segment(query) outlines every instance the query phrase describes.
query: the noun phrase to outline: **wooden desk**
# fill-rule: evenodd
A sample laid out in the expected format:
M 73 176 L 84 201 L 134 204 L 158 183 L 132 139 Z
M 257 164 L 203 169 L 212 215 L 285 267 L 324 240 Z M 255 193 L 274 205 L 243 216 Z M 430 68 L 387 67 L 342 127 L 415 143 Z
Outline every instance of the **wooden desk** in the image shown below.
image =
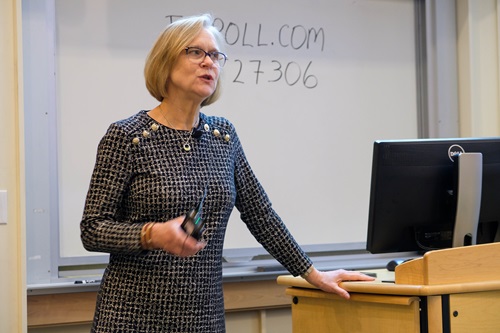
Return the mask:
M 347 301 L 335 295 L 325 293 L 315 288 L 302 279 L 289 276 L 278 277 L 278 284 L 289 286 L 286 293 L 292 297 L 293 333 L 312 332 L 367 332 L 376 333 L 380 332 L 475 333 L 500 332 L 500 259 L 500 243 L 463 248 L 428 252 L 424 257 L 402 265 L 396 269 L 396 283 L 370 282 L 344 282 L 340 285 L 351 293 L 351 299 Z M 474 257 L 474 270 L 463 265 L 463 261 L 456 258 L 467 260 Z M 440 284 L 437 276 L 442 276 L 446 283 Z M 416 284 L 425 280 L 428 284 Z M 458 282 L 462 278 L 468 282 Z
M 27 302 L 28 314 L 28 327 L 38 327 L 87 323 L 92 321 L 94 313 L 97 292 L 76 292 L 74 293 L 68 293 L 28 296 Z M 261 281 L 237 282 L 223 283 L 225 307 L 226 312 L 266 309 L 290 307 L 290 299 L 285 294 L 285 286 L 277 285 L 274 280 L 265 280 Z

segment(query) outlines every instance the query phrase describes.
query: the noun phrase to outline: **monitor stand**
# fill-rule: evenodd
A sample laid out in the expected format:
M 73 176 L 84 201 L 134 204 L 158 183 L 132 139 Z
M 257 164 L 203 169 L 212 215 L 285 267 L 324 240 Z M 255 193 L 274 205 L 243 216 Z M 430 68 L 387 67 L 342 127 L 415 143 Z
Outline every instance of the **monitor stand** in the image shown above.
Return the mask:
M 457 247 L 469 245 L 475 245 L 477 242 L 477 233 L 481 201 L 482 179 L 482 153 L 461 153 L 455 161 L 458 165 L 457 183 L 458 183 L 457 189 L 458 193 L 452 246 Z

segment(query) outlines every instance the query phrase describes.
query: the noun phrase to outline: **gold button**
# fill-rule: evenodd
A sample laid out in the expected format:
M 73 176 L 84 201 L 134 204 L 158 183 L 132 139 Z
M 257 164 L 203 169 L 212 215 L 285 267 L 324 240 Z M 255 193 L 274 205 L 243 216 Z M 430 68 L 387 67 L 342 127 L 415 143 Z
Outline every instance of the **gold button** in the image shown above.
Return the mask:
M 146 138 L 150 136 L 150 132 L 149 132 L 146 130 L 144 130 L 142 134 L 144 138 L 145 137 Z
M 221 134 L 219 130 L 218 129 L 214 129 L 213 134 L 217 137 L 219 137 Z
M 132 142 L 134 145 L 138 145 L 140 141 L 141 140 L 137 137 L 133 138 Z
M 159 125 L 155 123 L 154 122 L 151 126 L 151 128 L 153 131 L 157 131 L 159 129 Z
M 224 136 L 224 140 L 227 142 L 231 141 L 230 140 L 230 136 L 231 135 L 227 134 Z
M 208 132 L 210 130 L 210 126 L 208 124 L 204 124 L 204 130 Z

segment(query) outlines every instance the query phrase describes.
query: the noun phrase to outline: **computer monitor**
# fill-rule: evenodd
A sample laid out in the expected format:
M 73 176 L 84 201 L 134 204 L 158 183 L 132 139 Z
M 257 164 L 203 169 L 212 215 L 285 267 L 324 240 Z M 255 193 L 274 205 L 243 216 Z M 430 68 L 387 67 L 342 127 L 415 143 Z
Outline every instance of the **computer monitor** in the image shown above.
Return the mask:
M 477 244 L 499 241 L 497 234 L 500 220 L 500 138 L 460 138 L 452 139 L 386 140 L 374 142 L 368 225 L 367 250 L 374 253 L 411 252 L 415 251 L 422 253 L 431 250 L 451 247 L 457 209 L 457 177 L 456 156 L 461 153 L 482 153 L 482 173 L 481 196 L 477 234 Z

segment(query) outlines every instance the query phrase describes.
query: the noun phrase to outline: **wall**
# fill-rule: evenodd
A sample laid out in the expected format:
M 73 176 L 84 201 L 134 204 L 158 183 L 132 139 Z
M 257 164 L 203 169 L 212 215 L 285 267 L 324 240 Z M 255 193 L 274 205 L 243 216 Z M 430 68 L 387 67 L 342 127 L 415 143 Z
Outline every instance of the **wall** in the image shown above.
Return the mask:
M 0 74 L 0 128 L 0 142 L 2 143 L 0 151 L 0 190 L 7 190 L 8 196 L 8 209 L 7 224 L 0 224 L 0 332 L 21 332 L 26 331 L 26 324 L 25 259 L 24 224 L 22 216 L 23 196 L 22 175 L 23 171 L 22 152 L 22 140 L 23 134 L 19 127 L 22 121 L 22 93 L 19 89 L 21 82 L 19 65 L 22 58 L 19 51 L 20 21 L 20 1 L 14 0 L 2 0 L 0 4 Z
M 460 132 L 461 136 L 500 136 L 499 81 L 499 0 L 484 0 L 480 1 L 466 0 L 457 0 L 457 14 L 459 85 L 459 100 Z

